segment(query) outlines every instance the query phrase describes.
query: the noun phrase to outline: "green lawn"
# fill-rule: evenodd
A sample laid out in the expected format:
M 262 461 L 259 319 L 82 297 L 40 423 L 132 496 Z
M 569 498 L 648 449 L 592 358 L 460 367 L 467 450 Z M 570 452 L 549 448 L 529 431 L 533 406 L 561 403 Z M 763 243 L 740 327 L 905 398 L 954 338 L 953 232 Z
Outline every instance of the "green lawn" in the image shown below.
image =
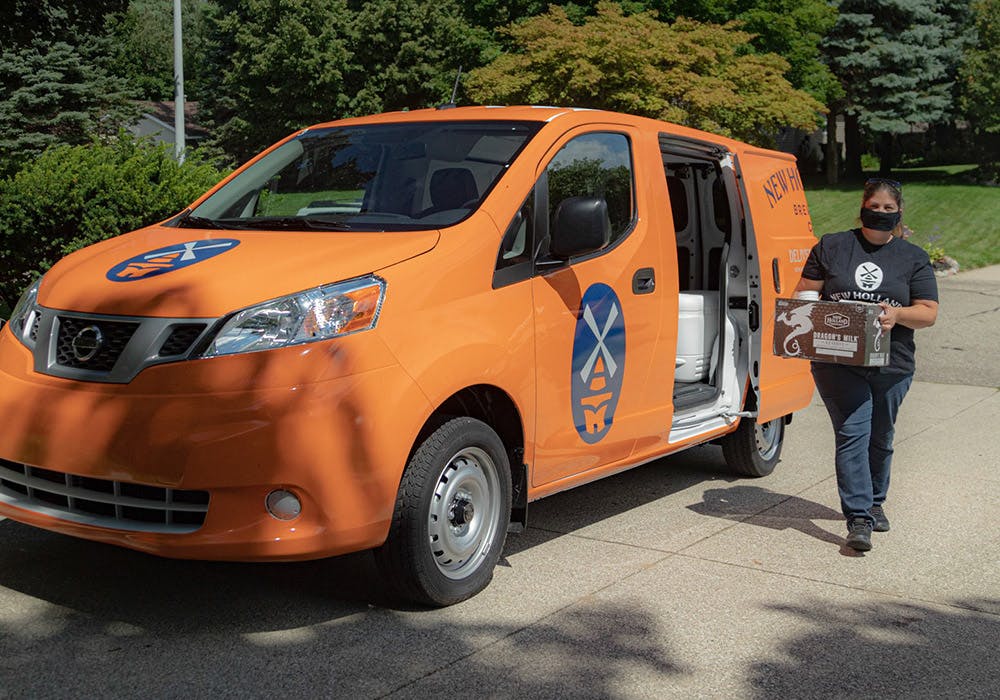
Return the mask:
M 911 241 L 920 245 L 932 243 L 943 248 L 947 254 L 958 261 L 963 270 L 1000 263 L 1000 188 L 971 184 L 967 173 L 974 165 L 900 169 L 894 171 L 894 178 L 903 183 L 904 205 L 904 221 L 914 232 Z M 806 193 L 815 232 L 821 234 L 856 227 L 863 181 L 852 181 L 832 186 L 806 180 Z

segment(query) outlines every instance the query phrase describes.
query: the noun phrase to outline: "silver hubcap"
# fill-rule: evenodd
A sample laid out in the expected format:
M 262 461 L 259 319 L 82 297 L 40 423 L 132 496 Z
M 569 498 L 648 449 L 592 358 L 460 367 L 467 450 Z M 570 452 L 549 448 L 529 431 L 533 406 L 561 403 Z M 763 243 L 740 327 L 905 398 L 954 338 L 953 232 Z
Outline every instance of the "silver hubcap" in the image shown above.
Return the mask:
M 759 454 L 762 459 L 766 461 L 772 459 L 780 446 L 781 422 L 784 419 L 779 418 L 762 425 L 756 423 L 755 430 L 756 445 Z
M 483 449 L 468 446 L 452 457 L 438 479 L 428 515 L 430 549 L 438 569 L 448 578 L 457 580 L 468 577 L 482 565 L 498 533 L 498 515 L 501 505 L 500 485 L 495 463 Z

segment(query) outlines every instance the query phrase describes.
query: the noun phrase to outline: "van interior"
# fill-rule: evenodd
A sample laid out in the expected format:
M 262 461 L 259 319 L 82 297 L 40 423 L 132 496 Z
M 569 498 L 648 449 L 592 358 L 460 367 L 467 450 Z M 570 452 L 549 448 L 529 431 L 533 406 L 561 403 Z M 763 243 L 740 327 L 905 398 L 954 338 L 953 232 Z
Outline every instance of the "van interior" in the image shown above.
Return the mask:
M 725 348 L 732 347 L 736 367 L 745 367 L 748 355 L 747 294 L 747 252 L 738 195 L 728 183 L 721 161 L 706 154 L 704 158 L 688 153 L 681 155 L 664 151 L 663 159 L 676 241 L 679 288 L 678 338 L 673 391 L 675 422 L 706 404 L 716 404 L 722 387 L 721 358 Z

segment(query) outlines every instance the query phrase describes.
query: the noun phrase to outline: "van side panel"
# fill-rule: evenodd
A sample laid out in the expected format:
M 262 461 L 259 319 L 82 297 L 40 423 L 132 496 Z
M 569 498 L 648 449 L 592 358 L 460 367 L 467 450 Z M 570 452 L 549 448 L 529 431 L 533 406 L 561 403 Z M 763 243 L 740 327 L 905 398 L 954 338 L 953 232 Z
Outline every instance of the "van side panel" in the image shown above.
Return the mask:
M 800 278 L 805 260 L 815 241 L 801 178 L 793 157 L 780 153 L 746 148 L 739 156 L 749 213 L 748 236 L 755 239 L 760 273 L 760 324 L 759 391 L 758 422 L 763 423 L 806 407 L 811 399 L 814 386 L 807 361 L 775 357 L 770 346 L 774 330 L 773 310 L 776 298 L 791 296 Z M 747 245 L 753 250 L 750 240 Z
M 424 393 L 433 412 L 455 393 L 477 384 L 498 387 L 514 401 L 520 416 L 526 442 L 526 462 L 532 458 L 535 392 L 534 336 L 531 281 L 527 280 L 493 290 L 491 283 L 501 233 L 487 212 L 479 212 L 465 222 L 444 230 L 439 245 L 419 260 L 409 260 L 382 271 L 388 283 L 386 301 L 378 330 L 395 357 Z M 424 414 L 398 434 L 398 439 L 411 445 L 430 414 Z M 507 211 L 515 212 L 523 194 L 511 196 Z M 406 461 L 396 466 L 401 473 Z

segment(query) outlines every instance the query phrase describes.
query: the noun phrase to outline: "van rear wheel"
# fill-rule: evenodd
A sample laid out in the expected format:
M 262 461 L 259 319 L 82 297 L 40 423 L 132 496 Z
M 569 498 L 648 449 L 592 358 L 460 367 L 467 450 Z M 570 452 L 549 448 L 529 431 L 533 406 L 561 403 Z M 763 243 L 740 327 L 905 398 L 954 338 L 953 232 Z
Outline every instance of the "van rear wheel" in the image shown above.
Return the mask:
M 761 477 L 769 475 L 778 463 L 783 442 L 785 423 L 783 416 L 761 425 L 749 417 L 742 419 L 736 431 L 725 436 L 720 440 L 724 457 L 730 469 L 741 476 L 754 477 Z
M 511 506 L 511 474 L 506 449 L 497 434 L 484 422 L 465 417 L 448 420 L 422 442 L 408 463 L 400 485 L 387 541 L 374 555 L 386 581 L 404 598 L 427 605 L 446 606 L 468 598 L 484 589 L 490 582 L 505 541 Z

